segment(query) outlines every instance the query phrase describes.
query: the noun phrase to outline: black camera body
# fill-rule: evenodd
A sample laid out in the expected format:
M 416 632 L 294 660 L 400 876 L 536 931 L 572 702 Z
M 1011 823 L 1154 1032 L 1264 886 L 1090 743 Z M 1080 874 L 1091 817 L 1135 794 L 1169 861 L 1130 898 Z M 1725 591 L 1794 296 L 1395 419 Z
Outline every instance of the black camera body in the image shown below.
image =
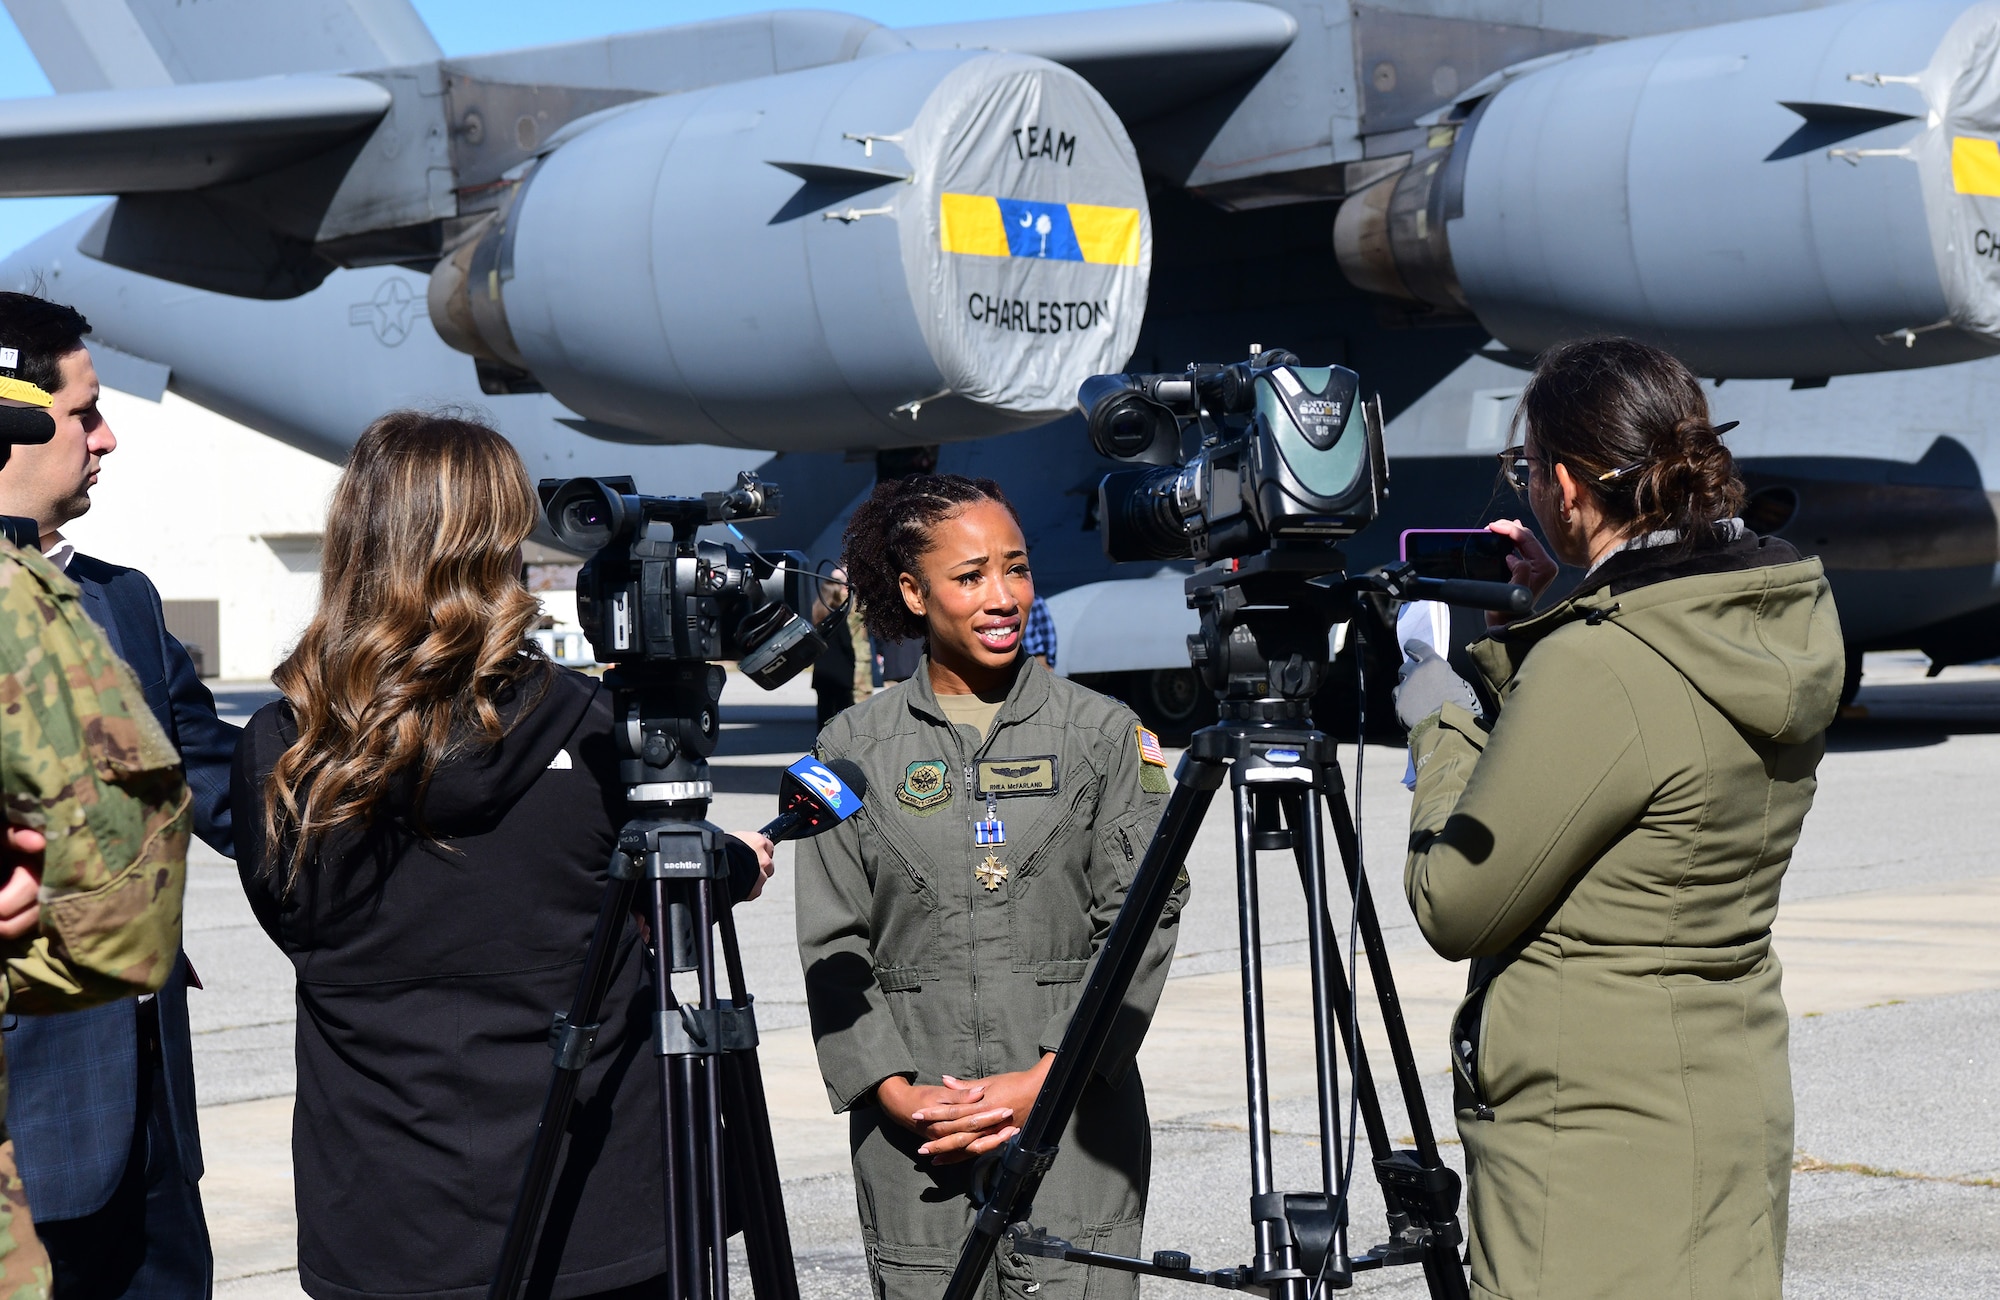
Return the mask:
M 744 471 L 732 490 L 693 497 L 642 496 L 627 477 L 544 480 L 540 488 L 550 529 L 560 543 L 591 556 L 577 576 L 578 619 L 598 661 L 609 664 L 738 660 L 740 670 L 764 689 L 774 688 L 814 662 L 825 643 L 809 620 L 818 578 L 797 552 L 754 553 L 696 538 L 700 527 L 775 516 L 782 504 L 778 490 Z
M 1291 352 L 1269 350 L 1241 363 L 1192 365 L 1182 374 L 1115 374 L 1088 378 L 1078 391 L 1094 447 L 1107 457 L 1149 467 L 1109 474 L 1100 483 L 1097 515 L 1106 556 L 1115 562 L 1192 558 L 1202 562 L 1258 554 L 1277 542 L 1337 542 L 1360 531 L 1376 518 L 1388 484 L 1379 399 L 1363 400 L 1358 373 L 1341 366 L 1307 367 Z M 1186 431 L 1193 427 L 1200 437 L 1194 455 L 1182 457 Z

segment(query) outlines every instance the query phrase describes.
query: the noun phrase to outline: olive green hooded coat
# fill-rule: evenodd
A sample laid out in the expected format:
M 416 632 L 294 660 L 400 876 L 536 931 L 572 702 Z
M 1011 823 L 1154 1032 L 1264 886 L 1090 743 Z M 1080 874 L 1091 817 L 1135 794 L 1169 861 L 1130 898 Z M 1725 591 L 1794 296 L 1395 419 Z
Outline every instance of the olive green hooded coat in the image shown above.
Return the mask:
M 1815 792 L 1815 771 L 1842 684 L 1844 656 L 1836 612 L 1820 566 L 1781 542 L 1747 537 L 1689 558 L 1648 550 L 1615 554 L 1567 601 L 1472 647 L 1500 707 L 1490 731 L 1453 705 L 1412 732 L 1417 779 L 1405 889 L 1423 933 L 1443 957 L 1474 960 L 1471 992 L 1452 1029 L 1458 1123 L 1467 1154 L 1473 1293 L 1484 1300 L 1700 1296 L 1779 1300 L 1794 1122 L 1780 966 L 1770 941 L 1782 877 Z

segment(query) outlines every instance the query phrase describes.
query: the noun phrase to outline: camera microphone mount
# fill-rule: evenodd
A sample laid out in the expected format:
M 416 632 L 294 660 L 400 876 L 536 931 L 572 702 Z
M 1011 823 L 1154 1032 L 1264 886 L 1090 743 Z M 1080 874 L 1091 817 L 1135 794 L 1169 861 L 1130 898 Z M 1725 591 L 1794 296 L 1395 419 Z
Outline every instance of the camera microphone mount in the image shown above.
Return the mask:
M 976 1300 L 998 1250 L 1260 1294 L 1275 1300 L 1310 1300 L 1321 1287 L 1348 1288 L 1356 1272 L 1396 1265 L 1420 1265 L 1433 1300 L 1467 1300 L 1469 1288 L 1460 1259 L 1459 1176 L 1441 1161 L 1362 859 L 1333 740 L 1313 726 L 1309 703 L 1329 670 L 1329 634 L 1370 593 L 1522 612 L 1530 599 L 1526 589 L 1505 584 L 1423 579 L 1401 568 L 1348 577 L 1339 552 L 1322 545 L 1278 548 L 1188 578 L 1188 601 L 1200 614 L 1201 631 L 1190 639 L 1191 660 L 1218 699 L 1219 722 L 1193 735 L 1166 809 L 1094 965 L 1035 1104 L 1020 1131 L 978 1174 L 978 1211 L 944 1300 Z M 1184 1251 L 1134 1258 L 1083 1250 L 1029 1222 L 1035 1193 L 1058 1156 L 1057 1140 L 1077 1107 L 1214 795 L 1226 779 L 1232 785 L 1255 1257 L 1246 1265 L 1202 1271 Z M 1315 1032 L 1320 1188 L 1290 1194 L 1275 1187 L 1265 1030 L 1257 854 L 1289 849 L 1305 890 Z M 1330 820 L 1413 1141 L 1409 1148 L 1393 1147 L 1339 953 L 1329 904 L 1324 826 Z M 1356 1256 L 1349 1250 L 1346 1196 L 1352 1171 L 1342 1159 L 1338 1037 L 1350 1064 L 1350 1085 L 1387 1210 L 1387 1241 Z

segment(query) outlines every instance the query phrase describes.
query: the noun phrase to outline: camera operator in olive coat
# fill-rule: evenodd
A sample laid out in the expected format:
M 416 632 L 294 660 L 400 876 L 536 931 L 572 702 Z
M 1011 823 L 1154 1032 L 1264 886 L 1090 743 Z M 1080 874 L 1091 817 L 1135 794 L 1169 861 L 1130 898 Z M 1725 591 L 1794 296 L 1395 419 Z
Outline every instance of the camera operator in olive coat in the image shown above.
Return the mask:
M 1565 345 L 1544 356 L 1521 402 L 1526 444 L 1502 454 L 1560 559 L 1589 569 L 1570 597 L 1475 644 L 1472 652 L 1498 709 L 1487 722 L 1466 685 L 1426 648 L 1406 665 L 1397 710 L 1411 730 L 1417 777 L 1405 887 L 1422 931 L 1444 957 L 1475 960 L 1452 1036 L 1458 1123 L 1468 1158 L 1473 1295 L 1491 1300 L 1569 1297 L 1780 1297 L 1792 1147 L 1788 1021 L 1771 934 L 1783 876 L 1809 806 L 1843 676 L 1843 639 L 1821 566 L 1779 540 L 1754 537 L 1733 517 L 1743 492 L 1693 375 L 1664 352 L 1615 338 Z M 1492 525 L 1516 540 L 1515 579 L 1542 591 L 1557 565 L 1519 523 Z

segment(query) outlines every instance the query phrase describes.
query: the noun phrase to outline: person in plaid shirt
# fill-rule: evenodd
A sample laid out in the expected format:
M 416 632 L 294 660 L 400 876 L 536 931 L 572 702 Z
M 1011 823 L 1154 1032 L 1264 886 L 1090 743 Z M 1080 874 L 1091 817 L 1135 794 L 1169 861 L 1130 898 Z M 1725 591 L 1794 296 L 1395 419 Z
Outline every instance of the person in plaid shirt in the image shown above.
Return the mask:
M 1054 670 L 1057 660 L 1057 629 L 1046 601 L 1037 595 L 1033 600 L 1027 615 L 1023 639 L 1023 653 L 1039 657 L 1047 668 Z

